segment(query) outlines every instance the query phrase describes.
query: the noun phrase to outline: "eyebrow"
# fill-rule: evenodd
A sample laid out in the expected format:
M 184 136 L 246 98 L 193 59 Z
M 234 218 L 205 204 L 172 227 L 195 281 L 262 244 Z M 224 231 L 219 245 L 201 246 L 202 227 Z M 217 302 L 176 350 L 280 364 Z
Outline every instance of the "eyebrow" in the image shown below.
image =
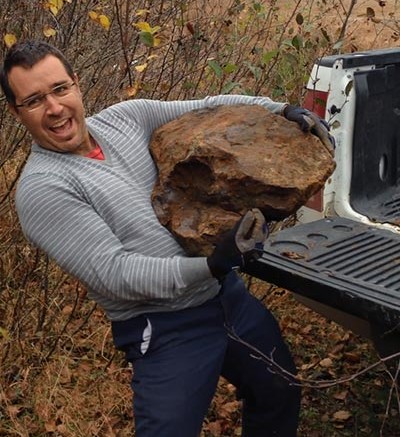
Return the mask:
M 22 99 L 21 98 L 21 102 L 24 102 L 29 100 L 34 97 L 39 96 L 42 94 L 45 94 L 41 91 L 39 92 L 35 92 Z M 67 79 L 53 83 L 52 87 L 50 89 L 52 90 L 58 86 L 68 83 L 68 79 Z M 71 80 L 73 80 L 72 77 Z

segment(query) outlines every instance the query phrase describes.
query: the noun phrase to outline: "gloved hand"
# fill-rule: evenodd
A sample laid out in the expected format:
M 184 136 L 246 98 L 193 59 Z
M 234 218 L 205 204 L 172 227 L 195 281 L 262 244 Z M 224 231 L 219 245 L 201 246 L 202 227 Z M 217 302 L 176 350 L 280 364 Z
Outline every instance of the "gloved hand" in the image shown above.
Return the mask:
M 335 140 L 329 133 L 330 128 L 328 123 L 323 119 L 318 116 L 314 113 L 306 109 L 299 107 L 291 105 L 287 105 L 283 110 L 283 114 L 285 117 L 287 119 L 298 123 L 302 131 L 307 132 L 309 131 L 318 137 L 325 146 L 330 150 L 335 147 Z
M 263 248 L 263 244 L 268 235 L 268 229 L 263 215 L 259 209 L 255 208 L 246 213 L 238 222 L 233 229 L 226 233 L 223 239 L 216 246 L 213 252 L 207 259 L 208 266 L 213 276 L 220 280 L 226 275 L 234 269 L 242 269 L 252 259 L 258 258 Z

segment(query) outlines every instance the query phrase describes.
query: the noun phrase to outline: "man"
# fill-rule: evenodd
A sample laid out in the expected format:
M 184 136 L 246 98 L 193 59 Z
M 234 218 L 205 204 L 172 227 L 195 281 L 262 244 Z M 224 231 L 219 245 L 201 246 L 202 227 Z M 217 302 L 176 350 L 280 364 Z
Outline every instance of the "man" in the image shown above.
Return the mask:
M 244 346 L 229 338 L 225 326 L 230 325 L 240 337 L 271 357 L 289 372 L 295 373 L 295 368 L 276 321 L 267 309 L 250 295 L 234 270 L 250 261 L 255 249 L 266 237 L 265 220 L 258 210 L 249 211 L 215 249 L 210 257 L 188 257 L 169 232 L 158 221 L 152 208 L 150 195 L 158 173 L 147 147 L 153 130 L 192 109 L 223 104 L 259 104 L 308 128 L 309 112 L 264 98 L 243 96 L 219 96 L 193 101 L 171 102 L 132 100 L 114 105 L 86 119 L 77 76 L 61 52 L 46 43 L 33 41 L 15 44 L 6 55 L 0 79 L 11 112 L 29 131 L 33 139 L 32 151 L 19 182 L 16 195 L 17 210 L 23 231 L 32 243 L 43 250 L 65 270 L 81 280 L 88 288 L 88 293 L 105 311 L 112 324 L 114 342 L 134 365 L 132 385 L 134 396 L 135 428 L 137 437 L 197 437 L 221 374 L 236 386 L 243 401 L 243 435 L 248 437 L 269 436 L 294 437 L 297 429 L 300 390 L 279 375 L 272 373 L 262 361 L 252 358 Z

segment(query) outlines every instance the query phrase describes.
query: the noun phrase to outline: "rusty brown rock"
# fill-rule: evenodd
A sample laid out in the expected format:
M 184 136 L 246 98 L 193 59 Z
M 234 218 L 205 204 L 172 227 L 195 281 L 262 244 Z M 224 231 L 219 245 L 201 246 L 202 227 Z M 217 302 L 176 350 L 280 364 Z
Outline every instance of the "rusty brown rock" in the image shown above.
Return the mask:
M 248 209 L 256 207 L 263 212 L 267 220 L 279 220 L 294 213 L 314 194 L 321 189 L 335 167 L 332 155 L 314 135 L 302 132 L 296 123 L 287 121 L 284 117 L 272 113 L 259 105 L 232 105 L 197 110 L 186 114 L 156 130 L 151 141 L 150 149 L 159 171 L 159 179 L 153 190 L 152 199 L 154 209 L 161 223 L 171 231 L 190 255 L 208 255 L 220 235 L 231 228 L 234 224 Z

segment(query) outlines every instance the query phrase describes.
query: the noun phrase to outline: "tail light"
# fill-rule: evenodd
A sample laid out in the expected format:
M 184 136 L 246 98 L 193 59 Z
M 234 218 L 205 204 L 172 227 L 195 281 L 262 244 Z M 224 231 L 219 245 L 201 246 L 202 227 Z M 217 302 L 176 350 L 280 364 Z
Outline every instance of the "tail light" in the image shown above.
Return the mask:
M 326 107 L 328 96 L 328 92 L 324 91 L 320 91 L 315 89 L 311 89 L 307 88 L 307 91 L 303 103 L 303 107 L 317 114 L 320 118 L 325 118 Z
M 328 91 L 323 91 L 317 90 L 314 83 L 310 80 L 308 85 L 306 94 L 303 103 L 303 107 L 317 114 L 321 118 L 325 119 L 325 115 L 328 96 Z M 321 190 L 309 198 L 305 206 L 315 211 L 322 213 L 323 211 L 323 190 Z

